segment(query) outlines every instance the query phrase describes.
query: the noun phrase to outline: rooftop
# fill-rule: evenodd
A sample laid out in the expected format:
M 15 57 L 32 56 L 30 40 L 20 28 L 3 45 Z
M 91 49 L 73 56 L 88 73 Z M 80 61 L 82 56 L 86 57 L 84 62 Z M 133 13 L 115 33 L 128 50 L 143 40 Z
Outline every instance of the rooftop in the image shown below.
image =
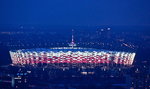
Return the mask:
M 95 52 L 93 51 L 98 52 L 102 52 L 103 51 L 113 53 L 111 52 L 115 53 L 113 52 L 120 52 L 118 51 L 112 51 L 101 49 L 85 48 L 77 47 L 55 47 L 53 48 L 40 48 L 28 49 L 14 50 L 12 52 L 20 51 L 23 52 L 42 52 L 43 51 L 48 52 L 52 51 L 53 52 L 61 52 L 59 51 L 68 52 L 68 51 L 75 52 L 79 52 L 77 51 L 84 52 L 86 51 L 91 52 Z M 131 53 L 129 52 L 123 52 L 126 53 Z

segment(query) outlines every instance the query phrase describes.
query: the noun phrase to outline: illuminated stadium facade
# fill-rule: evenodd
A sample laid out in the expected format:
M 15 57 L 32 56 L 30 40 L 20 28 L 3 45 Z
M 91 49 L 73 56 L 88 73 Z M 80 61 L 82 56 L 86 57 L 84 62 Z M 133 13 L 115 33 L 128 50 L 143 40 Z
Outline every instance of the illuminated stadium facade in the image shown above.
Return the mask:
M 29 49 L 24 49 L 20 50 L 10 51 L 11 58 L 14 65 L 30 65 L 47 64 L 64 64 L 62 63 L 69 64 L 115 64 L 128 65 L 132 65 L 135 55 L 135 53 L 125 52 L 110 51 L 106 50 L 102 50 L 89 48 L 85 48 L 75 47 L 77 45 L 74 43 L 73 34 L 72 36 L 72 42 L 68 45 L 71 47 L 64 47 L 48 48 L 50 49 L 45 48 Z
M 10 51 L 11 56 L 13 64 L 20 64 L 22 65 L 27 64 L 32 65 L 40 63 L 42 64 L 45 63 L 49 64 L 50 63 L 84 63 L 89 63 L 93 64 L 102 63 L 107 63 L 105 64 L 113 63 L 127 65 L 132 65 L 134 59 L 135 53 L 122 52 L 112 51 L 102 50 L 94 49 L 80 48 L 74 47 L 76 48 L 68 47 L 64 47 L 60 48 L 56 48 L 46 49 L 42 48 L 36 49 L 26 49 L 14 51 Z

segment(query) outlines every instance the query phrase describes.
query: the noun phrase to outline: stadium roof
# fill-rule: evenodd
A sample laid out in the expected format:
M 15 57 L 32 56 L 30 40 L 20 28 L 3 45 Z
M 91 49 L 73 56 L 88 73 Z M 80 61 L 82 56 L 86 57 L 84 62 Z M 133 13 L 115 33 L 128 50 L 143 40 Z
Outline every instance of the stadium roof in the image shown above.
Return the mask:
M 42 48 L 28 49 L 14 50 L 13 49 L 14 52 L 18 51 L 25 52 L 42 52 L 43 51 L 48 52 L 52 51 L 53 52 L 61 52 L 59 51 L 68 52 L 68 51 L 75 52 L 79 52 L 77 51 L 84 52 L 86 51 L 91 52 L 95 52 L 93 51 L 100 52 L 104 51 L 107 52 L 120 52 L 118 51 L 112 51 L 101 49 L 85 48 L 77 47 L 57 47 L 53 48 Z M 124 52 L 127 53 L 129 52 Z

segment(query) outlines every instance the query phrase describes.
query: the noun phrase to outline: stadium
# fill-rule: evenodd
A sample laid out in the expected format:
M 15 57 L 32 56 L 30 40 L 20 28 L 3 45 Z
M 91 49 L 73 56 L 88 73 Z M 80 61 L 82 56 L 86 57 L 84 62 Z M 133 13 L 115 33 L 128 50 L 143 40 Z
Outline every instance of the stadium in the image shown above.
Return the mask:
M 77 63 L 92 63 L 90 64 L 104 63 L 108 64 L 111 63 L 127 65 L 132 65 L 134 59 L 135 53 L 121 52 L 113 51 L 101 50 L 89 48 L 67 47 L 60 47 L 56 48 L 52 48 L 48 49 L 44 48 L 30 49 L 25 49 L 14 51 L 10 51 L 10 53 L 13 64 L 19 64 L 23 65 L 26 64 L 33 65 L 41 63 L 41 64 L 46 63 L 46 64 L 53 63 L 70 63 L 68 64 Z
M 103 50 L 90 48 L 86 48 L 76 47 L 76 45 L 74 41 L 74 37 L 72 34 L 72 42 L 68 45 L 71 47 L 62 47 L 48 48 L 44 48 L 28 49 L 16 50 L 10 51 L 10 55 L 12 60 L 12 63 L 15 65 L 29 65 L 48 64 L 46 65 L 51 64 L 96 64 L 94 65 L 103 64 L 108 64 L 106 65 L 113 64 L 129 65 L 132 65 L 135 55 L 135 53 L 127 52 L 121 52 L 115 51 Z

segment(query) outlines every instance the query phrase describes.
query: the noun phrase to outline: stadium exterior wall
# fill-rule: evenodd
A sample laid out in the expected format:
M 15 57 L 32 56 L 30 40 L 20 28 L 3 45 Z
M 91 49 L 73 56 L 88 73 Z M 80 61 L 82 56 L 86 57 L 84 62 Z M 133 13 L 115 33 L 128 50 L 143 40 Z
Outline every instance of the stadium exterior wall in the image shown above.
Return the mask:
M 101 63 L 107 63 L 107 64 L 111 63 L 127 65 L 132 65 L 135 55 L 135 53 L 125 52 L 110 51 L 104 50 L 93 49 L 79 48 L 65 47 L 61 47 L 63 48 L 59 48 L 43 49 L 26 49 L 11 51 L 10 52 L 11 57 L 12 61 L 13 64 L 18 65 L 16 64 L 23 65 L 35 65 L 41 63 L 39 64 L 45 63 L 49 64 L 54 63 L 70 63 L 68 64 L 77 63 L 92 63 L 96 64 Z

